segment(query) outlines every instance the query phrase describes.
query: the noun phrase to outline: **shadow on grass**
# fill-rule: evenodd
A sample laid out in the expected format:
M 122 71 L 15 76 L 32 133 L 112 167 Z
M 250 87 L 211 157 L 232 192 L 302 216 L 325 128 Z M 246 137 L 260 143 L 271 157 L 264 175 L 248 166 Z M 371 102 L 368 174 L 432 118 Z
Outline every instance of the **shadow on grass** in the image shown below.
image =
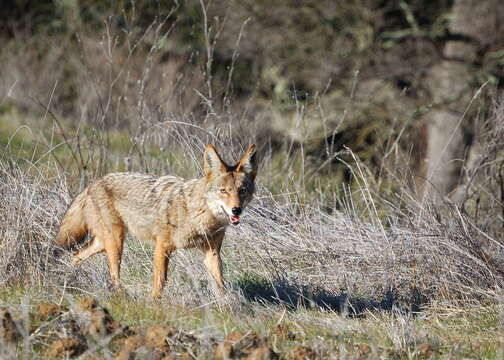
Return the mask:
M 418 312 L 427 301 L 426 297 L 417 290 L 414 290 L 408 300 L 400 299 L 397 294 L 393 289 L 389 289 L 380 301 L 358 297 L 354 297 L 344 291 L 339 294 L 333 293 L 323 289 L 289 283 L 283 279 L 277 279 L 270 281 L 259 277 L 246 275 L 240 278 L 235 282 L 235 286 L 241 290 L 247 300 L 264 304 L 268 303 L 273 304 L 282 304 L 288 307 L 295 308 L 301 307 L 308 308 L 318 308 L 352 316 L 363 316 L 367 310 L 376 311 L 384 311 L 399 310 L 409 312 Z

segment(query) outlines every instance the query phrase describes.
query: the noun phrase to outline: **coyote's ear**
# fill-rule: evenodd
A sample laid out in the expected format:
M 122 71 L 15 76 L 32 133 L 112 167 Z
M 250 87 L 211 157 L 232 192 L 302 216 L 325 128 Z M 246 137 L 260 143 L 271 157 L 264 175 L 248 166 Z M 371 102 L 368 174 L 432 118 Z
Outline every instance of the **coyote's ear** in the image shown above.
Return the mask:
M 257 173 L 257 164 L 255 144 L 250 144 L 244 154 L 241 158 L 236 168 L 236 172 L 243 172 L 251 176 L 254 180 Z
M 210 144 L 206 146 L 204 153 L 204 171 L 205 175 L 209 175 L 213 172 L 227 172 L 227 167 L 225 163 L 224 163 L 213 145 Z

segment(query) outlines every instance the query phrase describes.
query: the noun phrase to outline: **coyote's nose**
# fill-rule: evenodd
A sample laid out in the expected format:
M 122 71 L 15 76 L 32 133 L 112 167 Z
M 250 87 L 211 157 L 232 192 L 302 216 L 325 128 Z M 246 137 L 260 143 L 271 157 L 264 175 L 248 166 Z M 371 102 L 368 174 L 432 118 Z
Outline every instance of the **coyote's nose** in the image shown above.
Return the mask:
M 241 207 L 235 207 L 233 208 L 232 209 L 232 214 L 236 216 L 240 215 L 242 211 Z

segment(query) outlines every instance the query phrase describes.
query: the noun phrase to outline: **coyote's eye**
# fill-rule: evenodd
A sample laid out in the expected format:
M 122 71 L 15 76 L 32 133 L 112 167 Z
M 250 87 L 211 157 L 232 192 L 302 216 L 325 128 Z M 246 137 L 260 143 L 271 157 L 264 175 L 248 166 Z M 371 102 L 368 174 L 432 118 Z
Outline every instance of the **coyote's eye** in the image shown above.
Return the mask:
M 245 187 L 243 187 L 238 190 L 239 195 L 245 195 L 247 192 L 247 188 Z
M 223 194 L 227 193 L 226 189 L 224 188 L 222 188 L 218 191 L 221 191 L 219 192 Z

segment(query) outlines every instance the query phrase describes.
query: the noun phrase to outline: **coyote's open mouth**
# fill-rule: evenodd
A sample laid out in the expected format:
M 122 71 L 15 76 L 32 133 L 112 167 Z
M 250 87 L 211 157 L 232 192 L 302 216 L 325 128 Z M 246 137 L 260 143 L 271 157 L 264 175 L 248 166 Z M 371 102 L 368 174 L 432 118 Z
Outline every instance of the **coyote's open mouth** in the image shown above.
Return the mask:
M 229 215 L 228 213 L 223 206 L 221 206 L 222 210 L 228 217 L 230 223 L 234 225 L 238 225 L 240 221 L 240 217 L 236 215 Z

